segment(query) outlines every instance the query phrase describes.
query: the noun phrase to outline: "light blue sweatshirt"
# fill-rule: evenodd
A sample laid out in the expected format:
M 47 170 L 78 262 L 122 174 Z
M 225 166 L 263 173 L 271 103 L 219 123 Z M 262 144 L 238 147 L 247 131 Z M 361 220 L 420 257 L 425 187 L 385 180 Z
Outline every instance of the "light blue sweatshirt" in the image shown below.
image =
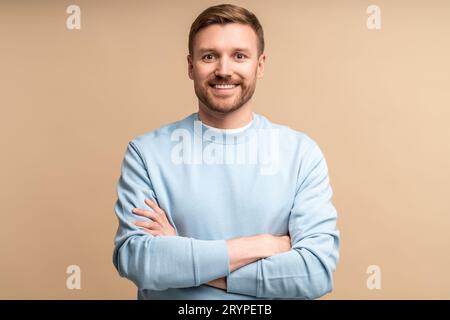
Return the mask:
M 271 122 L 264 116 L 254 113 L 251 125 L 240 132 L 221 132 L 209 129 L 199 120 L 198 113 L 194 113 L 184 119 L 139 136 L 129 142 L 122 165 L 121 175 L 117 185 L 118 199 L 114 207 L 119 223 L 113 256 L 113 262 L 120 275 L 134 282 L 138 288 L 138 299 L 316 299 L 332 290 L 332 278 L 339 256 L 339 233 L 336 229 L 337 213 L 332 203 L 332 194 L 326 161 L 317 143 L 305 134 Z M 275 235 L 290 235 L 292 250 L 262 259 L 230 272 L 226 240 L 234 238 L 268 233 Z M 152 211 L 144 202 L 145 197 L 152 199 L 166 212 L 168 219 L 177 232 L 176 236 L 152 236 L 133 224 L 137 220 L 149 220 L 131 213 L 134 207 Z M 205 283 L 223 277 L 227 277 L 227 291 L 211 287 Z

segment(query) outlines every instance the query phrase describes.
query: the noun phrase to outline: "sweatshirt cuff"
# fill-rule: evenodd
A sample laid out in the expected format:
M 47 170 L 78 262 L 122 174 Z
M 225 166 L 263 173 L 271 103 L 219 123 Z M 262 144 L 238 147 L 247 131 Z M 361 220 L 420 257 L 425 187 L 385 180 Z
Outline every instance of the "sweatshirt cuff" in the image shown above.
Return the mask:
M 229 265 L 229 258 L 227 246 L 225 240 L 202 240 L 192 239 L 192 245 L 194 257 L 194 265 L 195 281 L 197 286 L 219 278 L 225 277 L 230 274 Z
M 227 293 L 235 293 L 249 295 L 256 297 L 258 292 L 257 287 L 258 283 L 257 279 L 258 273 L 258 268 L 260 261 L 256 261 L 238 269 L 232 272 L 227 278 Z

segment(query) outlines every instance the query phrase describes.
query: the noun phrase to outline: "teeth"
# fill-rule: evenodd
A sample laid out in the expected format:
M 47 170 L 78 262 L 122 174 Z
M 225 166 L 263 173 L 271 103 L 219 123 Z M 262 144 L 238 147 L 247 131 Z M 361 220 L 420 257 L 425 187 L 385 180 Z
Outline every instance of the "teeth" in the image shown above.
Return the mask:
M 236 87 L 236 85 L 214 85 L 215 88 L 220 89 L 230 89 Z

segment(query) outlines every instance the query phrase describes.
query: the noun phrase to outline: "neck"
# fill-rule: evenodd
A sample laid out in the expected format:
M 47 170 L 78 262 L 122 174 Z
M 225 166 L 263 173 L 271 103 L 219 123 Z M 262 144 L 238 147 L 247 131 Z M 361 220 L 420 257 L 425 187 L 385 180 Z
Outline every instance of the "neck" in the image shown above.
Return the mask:
M 230 113 L 224 114 L 208 110 L 205 106 L 199 106 L 199 119 L 205 124 L 209 126 L 221 129 L 233 129 L 240 128 L 245 126 L 251 122 L 253 117 L 251 108 L 248 104 L 235 111 Z

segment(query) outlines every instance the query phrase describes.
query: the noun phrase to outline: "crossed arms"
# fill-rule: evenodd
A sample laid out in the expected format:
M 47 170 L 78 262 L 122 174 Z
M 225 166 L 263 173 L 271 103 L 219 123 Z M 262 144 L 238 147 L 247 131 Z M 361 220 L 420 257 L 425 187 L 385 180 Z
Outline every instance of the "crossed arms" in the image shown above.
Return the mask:
M 329 183 L 326 163 L 320 150 L 316 145 L 312 144 L 305 156 L 299 175 L 303 177 L 299 182 L 296 195 L 289 219 L 289 236 L 279 237 L 264 235 L 226 240 L 201 240 L 173 235 L 168 236 L 162 232 L 170 232 L 169 228 L 150 218 L 146 225 L 135 224 L 137 211 L 133 213 L 133 209 L 141 206 L 146 200 L 156 198 L 145 165 L 145 161 L 138 146 L 138 141 L 129 144 L 122 166 L 122 173 L 118 186 L 118 198 L 115 208 L 119 221 L 119 228 L 116 235 L 113 262 L 120 275 L 130 279 L 141 289 L 158 290 L 192 287 L 206 284 L 224 289 L 231 293 L 244 294 L 257 297 L 313 299 L 321 296 L 332 290 L 332 275 L 335 270 L 339 254 L 339 234 L 336 228 L 336 211 L 331 202 L 332 191 Z M 156 214 L 154 210 L 143 214 Z
M 274 236 L 270 234 L 262 234 L 254 236 L 237 238 L 226 241 L 227 249 L 229 257 L 229 265 L 230 273 L 246 265 L 261 259 L 265 258 L 291 250 L 290 236 Z M 135 221 L 134 224 L 139 227 L 143 228 L 143 231 L 153 236 L 176 236 L 176 231 L 170 223 L 165 212 L 155 202 L 150 199 L 144 199 L 145 203 L 152 209 L 152 211 L 136 208 L 131 211 L 135 214 L 150 219 L 149 221 Z M 227 287 L 226 282 L 226 277 L 223 277 L 209 282 L 206 284 L 226 291 Z

